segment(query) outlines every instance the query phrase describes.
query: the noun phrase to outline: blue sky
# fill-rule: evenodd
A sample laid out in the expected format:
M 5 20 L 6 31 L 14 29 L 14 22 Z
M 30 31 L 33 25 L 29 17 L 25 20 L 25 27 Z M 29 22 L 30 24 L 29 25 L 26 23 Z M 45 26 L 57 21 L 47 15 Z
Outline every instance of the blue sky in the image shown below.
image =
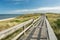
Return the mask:
M 58 12 L 59 14 L 60 10 L 60 0 L 0 0 L 0 14 L 7 14 L 5 13 L 10 14 L 14 14 L 19 13 L 17 14 L 24 13 L 28 13 L 32 12 L 30 13 L 37 12 Z

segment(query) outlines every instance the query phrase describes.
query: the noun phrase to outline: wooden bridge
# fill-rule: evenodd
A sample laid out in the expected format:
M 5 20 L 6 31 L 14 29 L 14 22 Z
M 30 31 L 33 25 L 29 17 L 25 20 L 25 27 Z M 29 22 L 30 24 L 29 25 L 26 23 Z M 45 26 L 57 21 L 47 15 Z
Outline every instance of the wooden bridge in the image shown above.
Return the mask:
M 6 39 L 3 38 L 6 38 L 7 36 L 12 35 L 12 33 L 14 33 L 15 31 L 19 30 L 21 27 L 23 30 L 19 34 L 12 38 L 10 38 L 9 40 L 57 40 L 57 37 L 55 36 L 55 34 L 52 28 L 51 27 L 45 15 L 43 15 L 35 20 L 31 19 L 32 20 L 27 21 L 4 31 L 0 32 L 0 40 L 6 40 Z M 29 24 L 29 26 L 27 26 Z M 8 40 L 8 39 L 7 40 Z

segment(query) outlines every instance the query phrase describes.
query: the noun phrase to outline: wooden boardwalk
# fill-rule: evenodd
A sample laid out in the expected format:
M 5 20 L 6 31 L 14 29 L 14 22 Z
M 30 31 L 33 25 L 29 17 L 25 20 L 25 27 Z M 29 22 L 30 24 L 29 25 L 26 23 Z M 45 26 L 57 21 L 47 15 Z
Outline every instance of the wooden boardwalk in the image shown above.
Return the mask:
M 18 34 L 13 38 L 11 39 L 10 37 L 10 40 L 57 40 L 57 38 L 54 33 L 54 32 L 49 23 L 48 20 L 47 20 L 45 15 L 42 15 L 42 16 L 33 21 L 33 19 L 30 20 L 25 22 L 13 27 L 13 28 L 8 29 L 4 31 L 0 32 L 0 40 L 1 40 L 6 37 L 13 33 L 21 28 L 23 29 L 22 32 L 21 32 Z M 28 24 L 31 23 L 27 28 L 25 28 L 27 24 Z
M 41 18 L 41 20 L 39 24 L 40 25 L 35 26 L 29 30 L 31 31 L 25 35 L 24 38 L 22 37 L 17 40 L 47 40 L 48 38 L 47 34 L 48 36 L 47 31 L 47 30 L 44 18 Z

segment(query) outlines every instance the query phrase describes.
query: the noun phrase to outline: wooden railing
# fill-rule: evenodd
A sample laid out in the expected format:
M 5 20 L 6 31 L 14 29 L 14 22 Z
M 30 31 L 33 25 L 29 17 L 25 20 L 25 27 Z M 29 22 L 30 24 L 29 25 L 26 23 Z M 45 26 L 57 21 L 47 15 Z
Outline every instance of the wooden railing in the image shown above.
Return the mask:
M 1 32 L 0 33 L 0 39 L 4 38 L 9 35 L 16 31 L 20 28 L 24 26 L 25 25 L 29 24 L 29 23 L 33 22 L 33 19 L 30 20 L 25 22 L 13 27 Z
M 34 20 L 30 26 L 29 26 L 16 36 L 11 40 L 18 40 L 19 38 L 22 34 L 27 34 L 25 32 L 31 28 L 32 27 L 36 27 L 34 25 L 36 24 L 37 26 L 40 22 L 39 23 L 40 20 L 40 16 L 38 19 Z
M 57 38 L 55 34 L 48 21 L 46 17 L 45 19 L 47 28 L 48 35 L 48 39 L 46 40 L 57 40 Z
M 33 21 L 33 19 L 29 20 L 18 25 L 5 30 L 5 31 L 0 32 L 0 40 L 8 36 L 9 35 L 10 35 L 16 31 L 21 28 L 23 28 L 24 30 L 20 33 L 19 36 L 15 37 L 16 40 L 21 34 L 22 35 L 24 32 L 25 34 L 25 31 L 29 29 L 32 25 L 40 19 L 40 17 L 38 18 L 37 19 Z M 24 29 L 24 27 L 28 24 L 31 23 L 32 23 L 30 26 L 25 29 Z

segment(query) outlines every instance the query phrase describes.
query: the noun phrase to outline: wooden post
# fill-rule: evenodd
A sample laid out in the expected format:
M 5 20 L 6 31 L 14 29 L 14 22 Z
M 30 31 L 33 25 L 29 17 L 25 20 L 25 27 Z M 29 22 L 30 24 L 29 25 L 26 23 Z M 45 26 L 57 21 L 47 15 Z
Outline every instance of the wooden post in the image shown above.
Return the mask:
M 32 26 L 34 27 L 34 20 L 33 18 Z
M 23 30 L 25 30 L 25 26 L 23 26 Z M 25 31 L 23 35 L 26 35 L 26 33 Z

